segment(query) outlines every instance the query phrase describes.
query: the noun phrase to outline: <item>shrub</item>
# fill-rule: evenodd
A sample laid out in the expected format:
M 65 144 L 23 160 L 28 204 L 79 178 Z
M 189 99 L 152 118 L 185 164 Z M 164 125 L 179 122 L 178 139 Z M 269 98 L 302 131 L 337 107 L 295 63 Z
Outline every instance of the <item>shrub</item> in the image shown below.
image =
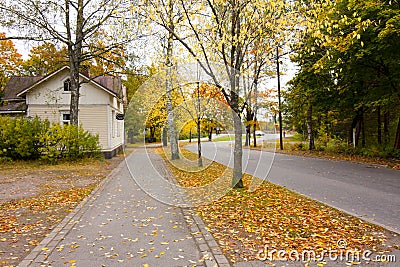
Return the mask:
M 94 136 L 80 126 L 55 124 L 51 125 L 48 121 L 42 121 L 38 118 L 31 119 L 21 118 L 0 117 L 0 157 L 11 159 L 36 159 L 40 158 L 45 160 L 52 161 L 63 158 L 70 159 L 78 159 L 87 156 L 98 156 L 100 149 L 98 135 Z
M 309 148 L 308 144 L 304 143 L 293 143 L 295 144 L 291 145 L 291 149 L 297 151 L 304 151 L 308 150 L 308 146 Z
M 37 118 L 30 120 L 23 118 L 18 118 L 0 117 L 0 157 L 7 157 L 13 159 L 37 159 L 40 155 L 39 149 L 41 145 L 40 142 L 40 136 L 49 126 L 49 122 L 42 122 Z
M 324 149 L 328 152 L 341 154 L 352 155 L 356 152 L 353 146 L 349 144 L 345 141 L 341 139 L 331 138 L 326 144 L 326 148 Z

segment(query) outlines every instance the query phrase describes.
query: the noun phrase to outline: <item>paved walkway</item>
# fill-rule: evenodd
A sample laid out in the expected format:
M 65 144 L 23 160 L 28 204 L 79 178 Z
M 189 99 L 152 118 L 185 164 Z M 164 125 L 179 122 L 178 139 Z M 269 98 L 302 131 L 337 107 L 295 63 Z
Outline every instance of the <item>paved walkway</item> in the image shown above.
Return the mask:
M 160 156 L 153 153 L 147 154 L 144 148 L 139 148 L 115 169 L 92 194 L 81 203 L 71 214 L 20 263 L 19 267 L 28 266 L 143 266 L 220 266 L 225 267 L 230 266 L 217 244 L 199 217 L 195 215 L 191 209 L 182 207 L 184 203 L 183 197 L 175 194 L 174 190 L 167 187 L 168 183 L 162 182 L 157 171 L 165 177 L 172 179 Z M 150 194 L 159 195 L 158 201 L 144 191 L 148 185 L 152 187 Z M 172 201 L 180 205 L 168 205 Z M 130 174 L 127 165 L 134 177 Z M 136 181 L 144 188 L 139 187 Z

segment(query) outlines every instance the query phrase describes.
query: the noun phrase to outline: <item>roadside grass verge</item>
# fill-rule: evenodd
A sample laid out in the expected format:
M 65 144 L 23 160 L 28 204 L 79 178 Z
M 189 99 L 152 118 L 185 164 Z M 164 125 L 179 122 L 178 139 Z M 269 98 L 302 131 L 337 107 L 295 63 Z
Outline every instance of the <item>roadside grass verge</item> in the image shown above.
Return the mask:
M 306 250 L 313 250 L 317 253 L 326 250 L 342 250 L 338 246 L 338 240 L 346 241 L 346 250 L 363 250 L 367 249 L 376 252 L 384 250 L 384 244 L 386 240 L 384 229 L 366 222 L 299 194 L 290 191 L 280 186 L 264 181 L 255 191 L 251 192 L 247 189 L 252 179 L 251 175 L 244 175 L 244 189 L 230 191 L 224 196 L 219 199 L 208 204 L 196 207 L 197 211 L 231 263 L 256 260 L 259 251 L 266 246 L 271 250 L 295 250 L 299 252 Z M 227 167 L 213 161 L 206 169 L 195 172 L 188 172 L 176 167 L 167 161 L 169 167 L 181 186 L 202 186 L 209 182 L 214 181 Z M 188 151 L 182 150 L 185 155 L 194 154 Z
M 213 142 L 224 141 L 231 141 L 235 140 L 235 136 L 233 135 L 227 135 L 229 136 L 225 136 L 217 137 L 212 139 Z

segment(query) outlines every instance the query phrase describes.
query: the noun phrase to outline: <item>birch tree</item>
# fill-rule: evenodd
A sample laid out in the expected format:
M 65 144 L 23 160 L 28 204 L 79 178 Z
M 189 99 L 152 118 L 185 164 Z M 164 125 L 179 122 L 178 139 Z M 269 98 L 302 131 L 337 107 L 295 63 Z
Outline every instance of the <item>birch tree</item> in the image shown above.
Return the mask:
M 92 59 L 95 57 L 119 47 L 120 45 L 128 42 L 133 37 L 127 38 L 122 34 L 121 28 L 123 28 L 124 19 L 127 19 L 124 14 L 128 8 L 128 2 L 124 0 L 70 0 L 56 1 L 34 0 L 0 0 L 0 25 L 8 28 L 16 34 L 6 39 L 17 39 L 35 41 L 51 41 L 63 44 L 67 47 L 68 63 L 70 69 L 71 91 L 71 97 L 70 112 L 72 124 L 78 124 L 79 89 L 81 82 L 79 78 L 81 67 L 84 62 Z M 97 49 L 87 49 L 91 40 L 98 31 L 114 32 L 115 36 L 111 35 L 110 41 L 107 46 Z

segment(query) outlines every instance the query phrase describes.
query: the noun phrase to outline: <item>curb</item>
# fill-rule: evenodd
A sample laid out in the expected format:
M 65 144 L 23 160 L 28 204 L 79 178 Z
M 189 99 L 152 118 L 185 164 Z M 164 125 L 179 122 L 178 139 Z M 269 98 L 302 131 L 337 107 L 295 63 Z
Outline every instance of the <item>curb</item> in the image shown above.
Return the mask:
M 184 216 L 191 235 L 192 235 L 199 249 L 203 256 L 204 262 L 206 267 L 213 267 L 217 266 L 222 267 L 230 267 L 231 265 L 222 252 L 219 246 L 209 231 L 207 230 L 205 225 L 201 218 L 195 214 L 193 210 L 189 208 L 181 208 L 181 211 Z
M 125 159 L 114 169 L 108 174 L 106 178 L 101 181 L 97 187 L 83 200 L 75 207 L 73 211 L 66 216 L 61 223 L 60 223 L 53 229 L 51 233 L 46 236 L 40 243 L 40 244 L 33 249 L 28 256 L 27 256 L 16 266 L 21 267 L 27 267 L 34 263 L 38 260 L 38 261 L 43 262 L 47 260 L 48 254 L 56 248 L 60 241 L 62 241 L 65 237 L 84 214 L 86 210 L 90 207 L 90 203 L 94 202 L 99 194 L 104 190 L 105 185 L 109 183 L 119 170 L 122 164 L 126 164 Z

